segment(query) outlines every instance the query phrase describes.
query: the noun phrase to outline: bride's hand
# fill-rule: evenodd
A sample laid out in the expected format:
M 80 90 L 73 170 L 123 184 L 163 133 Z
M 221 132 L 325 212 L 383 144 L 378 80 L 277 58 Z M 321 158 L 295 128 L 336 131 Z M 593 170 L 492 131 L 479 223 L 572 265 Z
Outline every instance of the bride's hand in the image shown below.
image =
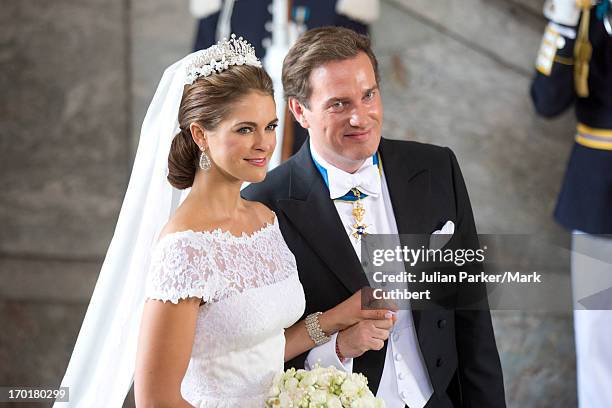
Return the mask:
M 373 301 L 372 292 L 371 288 L 366 287 L 361 289 L 344 301 L 333 308 L 323 313 L 319 318 L 319 322 L 323 331 L 328 335 L 352 326 L 363 320 L 381 320 L 392 319 L 393 324 L 396 319 L 395 313 L 397 306 L 389 302 Z M 366 310 L 362 305 L 368 307 Z M 371 306 L 374 305 L 375 309 Z

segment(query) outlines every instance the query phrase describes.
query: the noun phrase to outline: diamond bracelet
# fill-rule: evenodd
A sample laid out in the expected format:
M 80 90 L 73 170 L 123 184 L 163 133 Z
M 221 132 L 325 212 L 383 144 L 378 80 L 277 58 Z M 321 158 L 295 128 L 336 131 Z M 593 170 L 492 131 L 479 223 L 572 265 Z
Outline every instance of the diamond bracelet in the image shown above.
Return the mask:
M 331 340 L 331 337 L 326 335 L 322 330 L 319 323 L 319 317 L 323 312 L 316 312 L 307 316 L 305 320 L 306 329 L 310 337 L 317 346 L 324 344 Z

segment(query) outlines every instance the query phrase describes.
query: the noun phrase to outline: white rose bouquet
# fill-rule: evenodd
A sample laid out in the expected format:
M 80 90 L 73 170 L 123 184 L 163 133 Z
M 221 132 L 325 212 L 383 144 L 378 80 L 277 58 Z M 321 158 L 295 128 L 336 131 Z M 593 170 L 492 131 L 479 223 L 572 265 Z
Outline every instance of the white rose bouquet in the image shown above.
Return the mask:
M 266 407 L 295 408 L 384 408 L 385 404 L 382 399 L 374 397 L 367 384 L 367 378 L 362 374 L 353 373 L 348 374 L 334 367 L 322 368 L 317 366 L 311 371 L 292 368 L 276 375 L 266 403 Z

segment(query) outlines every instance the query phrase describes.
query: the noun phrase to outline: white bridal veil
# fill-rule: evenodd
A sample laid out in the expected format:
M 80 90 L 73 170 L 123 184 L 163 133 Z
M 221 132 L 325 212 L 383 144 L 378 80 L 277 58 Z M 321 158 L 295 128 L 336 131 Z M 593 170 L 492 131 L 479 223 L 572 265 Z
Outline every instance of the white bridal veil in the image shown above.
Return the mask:
M 132 383 L 135 363 L 136 345 L 144 301 L 144 284 L 148 268 L 150 251 L 160 231 L 178 205 L 181 192 L 173 188 L 166 179 L 168 155 L 172 139 L 179 131 L 178 112 L 186 77 L 186 63 L 191 59 L 187 56 L 166 69 L 146 114 L 141 130 L 139 143 L 131 176 L 113 237 L 108 250 L 61 387 L 69 387 L 69 403 L 55 403 L 59 407 L 121 407 Z

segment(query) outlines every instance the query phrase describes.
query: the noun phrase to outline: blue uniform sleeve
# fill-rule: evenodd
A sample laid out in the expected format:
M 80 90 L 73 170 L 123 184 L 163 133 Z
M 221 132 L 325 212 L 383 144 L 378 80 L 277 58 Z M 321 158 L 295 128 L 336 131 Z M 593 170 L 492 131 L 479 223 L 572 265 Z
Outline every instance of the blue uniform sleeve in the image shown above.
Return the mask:
M 573 53 L 575 40 L 558 32 L 564 29 L 570 32 L 574 30 L 549 22 L 543 37 L 536 65 L 536 72 L 531 85 L 530 95 L 536 111 L 538 115 L 549 118 L 559 115 L 572 105 L 576 97 L 573 76 Z

